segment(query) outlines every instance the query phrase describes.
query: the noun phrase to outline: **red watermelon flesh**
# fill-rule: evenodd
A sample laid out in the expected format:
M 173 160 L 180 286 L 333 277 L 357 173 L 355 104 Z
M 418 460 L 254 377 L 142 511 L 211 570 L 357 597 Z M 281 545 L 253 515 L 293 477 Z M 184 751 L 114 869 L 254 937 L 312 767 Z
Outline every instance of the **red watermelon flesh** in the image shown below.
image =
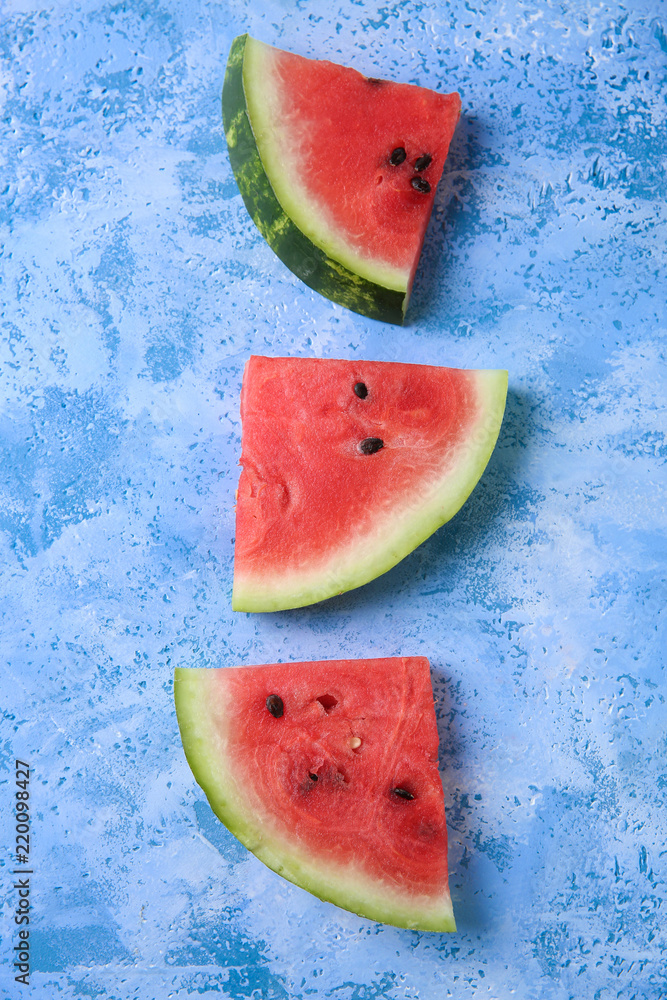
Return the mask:
M 353 69 L 324 60 L 314 60 L 261 45 L 255 64 L 264 74 L 262 82 L 264 112 L 253 103 L 250 109 L 265 166 L 280 163 L 280 177 L 269 176 L 287 205 L 301 204 L 301 213 L 312 212 L 319 242 L 328 242 L 319 235 L 327 231 L 353 255 L 410 275 L 414 275 L 437 187 L 461 109 L 459 94 L 443 94 L 421 87 L 367 77 Z M 398 149 L 406 153 L 402 162 L 391 163 L 392 152 Z M 413 187 L 413 178 L 422 181 Z
M 428 661 L 420 656 L 388 659 L 328 661 L 219 669 L 180 669 L 176 671 L 176 705 L 186 756 L 214 811 L 236 836 L 270 867 L 320 897 L 377 920 L 431 930 L 455 929 L 448 886 L 447 837 L 442 787 L 438 767 L 438 739 Z
M 388 570 L 454 514 L 472 491 L 492 452 L 502 419 L 507 385 L 506 371 L 475 371 L 383 362 L 252 357 L 245 369 L 241 401 L 243 435 L 240 479 L 237 500 L 233 607 L 237 610 L 275 610 L 306 605 L 360 585 Z M 363 452 L 369 442 L 381 442 L 376 452 Z

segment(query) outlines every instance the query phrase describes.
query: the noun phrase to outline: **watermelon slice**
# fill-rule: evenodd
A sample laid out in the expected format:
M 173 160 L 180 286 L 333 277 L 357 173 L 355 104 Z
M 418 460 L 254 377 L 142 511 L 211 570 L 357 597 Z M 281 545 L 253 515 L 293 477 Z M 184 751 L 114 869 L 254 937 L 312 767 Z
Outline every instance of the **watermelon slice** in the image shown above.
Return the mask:
M 240 611 L 272 611 L 304 606 L 360 586 L 390 569 L 458 511 L 484 471 L 499 433 L 507 390 L 507 371 L 473 371 L 397 363 L 252 356 L 245 367 L 241 398 L 243 468 L 237 494 L 233 608 Z
M 223 119 L 231 164 L 246 207 L 265 239 L 286 265 L 308 285 L 338 303 L 370 317 L 394 323 L 402 323 L 437 187 L 462 105 L 458 94 L 443 95 L 421 87 L 369 78 L 352 69 L 291 54 L 243 35 L 235 39 L 230 52 L 223 89 Z
M 238 839 L 269 867 L 313 894 L 370 919 L 423 930 L 452 931 L 455 927 L 448 885 L 447 838 L 442 786 L 438 770 L 438 738 L 428 660 L 420 656 L 369 660 L 346 660 L 215 669 L 178 668 L 175 673 L 175 701 L 186 757 L 214 812 Z

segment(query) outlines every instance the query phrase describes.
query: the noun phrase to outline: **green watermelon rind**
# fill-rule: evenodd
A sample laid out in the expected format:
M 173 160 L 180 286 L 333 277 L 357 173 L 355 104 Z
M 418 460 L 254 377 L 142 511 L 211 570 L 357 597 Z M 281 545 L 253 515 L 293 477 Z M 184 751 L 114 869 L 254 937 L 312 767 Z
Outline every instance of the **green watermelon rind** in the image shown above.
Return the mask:
M 220 705 L 220 680 L 214 681 L 215 671 L 205 668 L 175 668 L 174 688 L 176 711 L 183 746 L 188 763 L 197 782 L 203 790 L 214 813 L 236 838 L 270 869 L 319 898 L 371 920 L 403 928 L 439 932 L 454 932 L 456 928 L 450 896 L 447 891 L 435 899 L 422 897 L 408 898 L 404 892 L 392 892 L 352 866 L 348 870 L 310 854 L 302 844 L 298 850 L 274 829 L 267 817 L 262 815 L 261 804 L 250 799 L 246 789 L 234 777 L 221 720 L 224 712 L 214 721 L 210 706 L 214 702 Z
M 331 256 L 301 231 L 280 204 L 265 170 L 251 124 L 244 82 L 245 47 L 259 44 L 245 34 L 234 39 L 227 64 L 222 95 L 223 122 L 232 169 L 247 211 L 267 243 L 288 268 L 310 287 L 340 305 L 374 319 L 399 325 L 403 323 L 408 297 L 407 288 L 392 288 L 359 275 Z
M 232 601 L 232 610 L 244 612 L 270 612 L 304 607 L 358 588 L 389 571 L 457 513 L 469 497 L 485 470 L 498 438 L 506 404 L 508 372 L 504 370 L 480 370 L 468 372 L 475 379 L 478 391 L 479 407 L 476 421 L 457 451 L 454 469 L 451 464 L 427 497 L 416 496 L 412 504 L 382 519 L 372 537 L 352 534 L 344 549 L 334 552 L 327 563 L 316 566 L 309 572 L 300 571 L 272 573 L 267 567 L 261 575 L 245 576 L 235 567 Z
M 261 159 L 277 199 L 296 227 L 315 245 L 354 274 L 381 286 L 405 293 L 410 281 L 410 269 L 403 266 L 393 266 L 364 254 L 351 245 L 348 237 L 338 230 L 325 205 L 313 200 L 294 178 L 298 175 L 298 163 L 285 164 L 284 124 L 281 120 L 282 111 L 276 89 L 276 69 L 279 77 L 283 51 L 248 37 L 245 48 L 243 74 L 244 90 L 249 117 Z M 335 75 L 342 67 L 321 61 L 320 66 L 330 65 Z M 348 70 L 362 80 L 361 74 Z

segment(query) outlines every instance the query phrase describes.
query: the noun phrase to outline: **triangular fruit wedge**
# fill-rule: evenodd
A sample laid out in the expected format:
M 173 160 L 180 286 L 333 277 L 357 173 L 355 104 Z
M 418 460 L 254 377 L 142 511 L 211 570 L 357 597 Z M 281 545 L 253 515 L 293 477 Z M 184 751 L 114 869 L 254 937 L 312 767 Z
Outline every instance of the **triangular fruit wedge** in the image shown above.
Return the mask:
M 466 370 L 389 362 L 253 357 L 246 364 L 241 395 L 242 439 L 241 474 L 237 496 L 233 608 L 240 611 L 272 611 L 304 606 L 360 586 L 390 569 L 458 511 L 480 478 L 495 445 L 503 415 L 507 388 L 506 370 Z
M 175 703 L 186 757 L 214 812 L 236 837 L 270 868 L 317 896 L 373 920 L 424 930 L 455 931 L 448 881 L 447 838 L 442 786 L 438 768 L 438 737 L 428 659 L 420 657 L 326 661 L 229 668 L 178 668 L 175 673 Z
M 271 47 L 244 34 L 234 40 L 228 60 L 222 97 L 223 119 L 232 168 L 248 212 L 273 250 L 296 275 L 317 291 L 348 308 L 379 320 L 402 323 L 437 188 L 462 105 L 458 93 L 445 95 L 420 87 L 366 77 L 357 71 L 326 61 L 309 59 Z

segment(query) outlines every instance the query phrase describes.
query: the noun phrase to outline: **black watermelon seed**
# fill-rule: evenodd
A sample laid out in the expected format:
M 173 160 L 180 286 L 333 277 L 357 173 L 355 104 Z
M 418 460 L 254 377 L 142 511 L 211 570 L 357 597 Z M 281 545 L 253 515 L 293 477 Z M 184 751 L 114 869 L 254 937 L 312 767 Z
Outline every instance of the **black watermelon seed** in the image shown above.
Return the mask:
M 376 453 L 383 448 L 384 442 L 378 438 L 366 438 L 360 442 L 359 449 L 362 454 L 369 455 Z
M 414 800 L 414 795 L 408 791 L 400 787 L 393 788 L 393 794 L 405 800 Z
M 314 773 L 310 772 L 312 773 L 309 773 L 309 777 L 312 781 L 317 782 L 318 779 L 318 775 Z
M 368 389 L 364 382 L 359 382 L 354 385 L 354 392 L 358 398 L 363 399 L 367 398 L 368 393 Z
M 431 186 L 428 181 L 421 177 L 413 177 L 411 180 L 411 184 L 413 188 L 420 193 L 426 194 L 431 191 Z
M 267 709 L 272 716 L 276 718 L 282 717 L 284 712 L 284 704 L 282 700 L 278 695 L 272 694 L 267 697 L 266 704 Z
M 430 154 L 424 154 L 417 159 L 414 165 L 416 171 L 420 172 L 424 170 L 429 166 L 432 161 L 432 158 Z
M 397 166 L 401 164 L 405 161 L 407 155 L 406 150 L 402 147 L 396 147 L 390 155 L 389 159 L 389 163 L 392 165 Z

